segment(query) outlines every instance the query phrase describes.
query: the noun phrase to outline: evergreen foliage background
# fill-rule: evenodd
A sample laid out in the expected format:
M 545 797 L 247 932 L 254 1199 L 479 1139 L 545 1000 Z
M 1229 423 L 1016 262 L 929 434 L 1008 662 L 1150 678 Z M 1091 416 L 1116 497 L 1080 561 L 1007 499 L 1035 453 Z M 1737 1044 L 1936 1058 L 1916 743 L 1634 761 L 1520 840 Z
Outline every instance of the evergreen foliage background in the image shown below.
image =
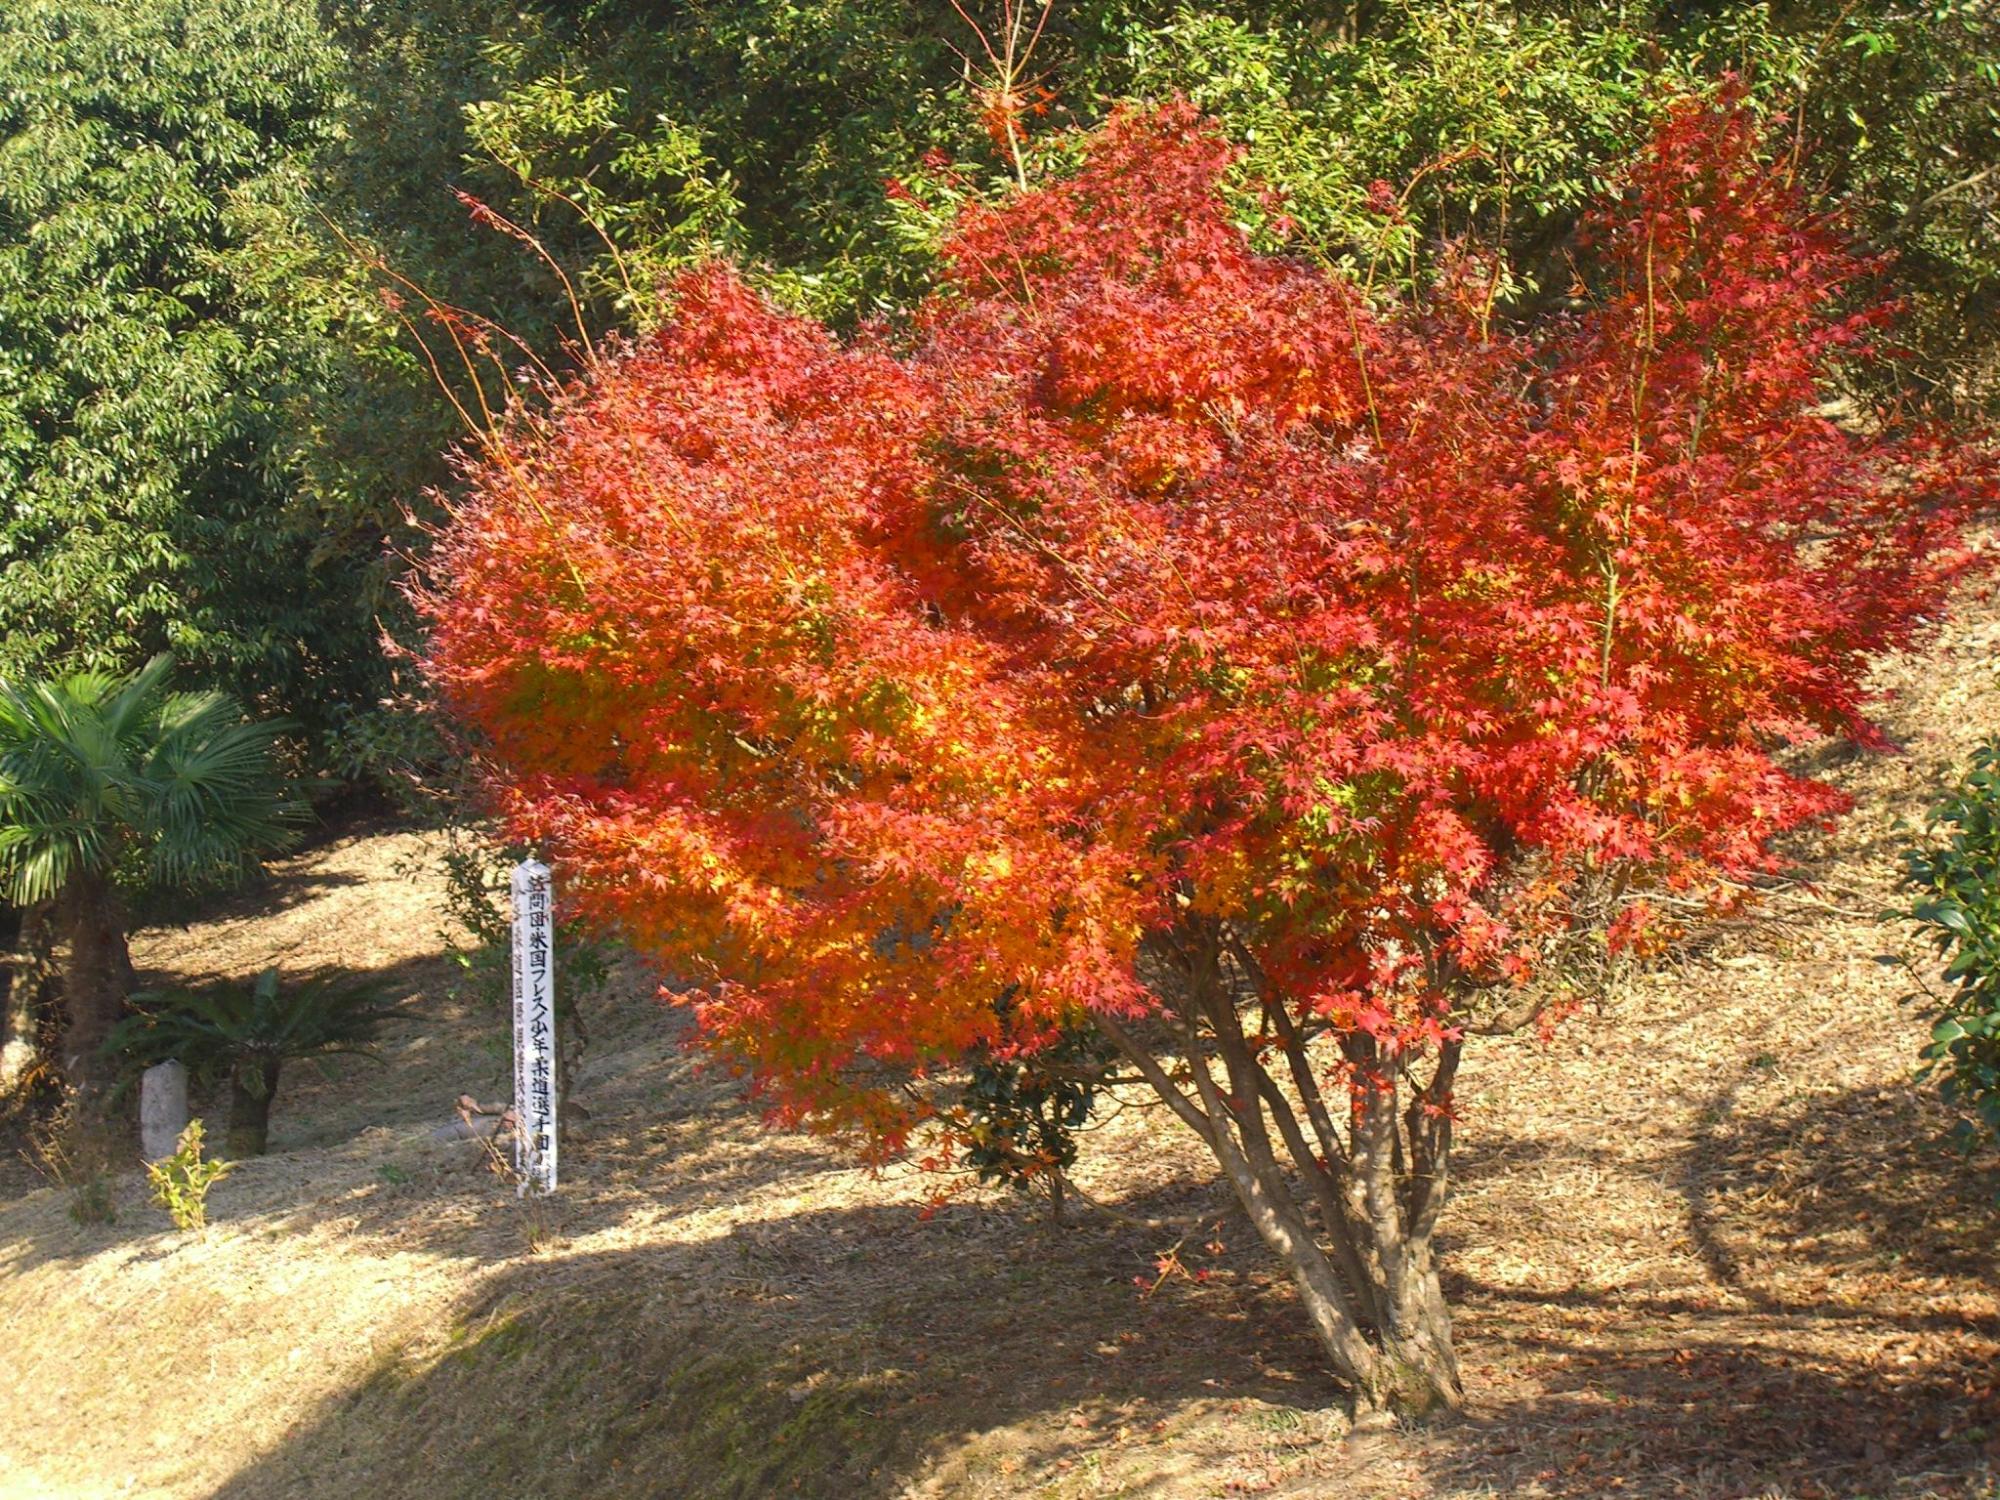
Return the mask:
M 18 0 L 0 33 L 0 672 L 123 669 L 171 648 L 187 674 L 298 723 L 311 761 L 352 773 L 390 744 L 377 703 L 398 687 L 378 637 L 410 630 L 395 580 L 424 546 L 461 417 L 475 395 L 442 330 L 418 317 L 439 369 L 382 299 L 384 265 L 439 300 L 490 319 L 556 365 L 577 331 L 564 280 L 517 237 L 474 222 L 468 194 L 535 235 L 576 286 L 591 332 L 652 326 L 669 273 L 719 252 L 743 261 L 784 304 L 844 326 L 907 308 L 955 202 L 1005 190 L 1012 164 L 980 121 L 981 52 L 953 8 L 904 0 L 766 0 L 689 7 L 642 0 L 331 0 L 319 11 L 274 0 Z M 1965 414 L 1994 410 L 2000 242 L 2000 12 L 1979 3 L 1510 5 L 1470 0 L 1363 0 L 1343 10 L 1289 0 L 1068 0 L 1055 8 L 1032 65 L 1031 154 L 1038 169 L 1062 171 L 1066 124 L 1094 125 L 1121 99 L 1187 95 L 1249 149 L 1243 170 L 1284 193 L 1241 208 L 1262 233 L 1280 212 L 1293 250 L 1393 278 L 1414 274 L 1443 236 L 1468 234 L 1509 249 L 1501 313 L 1526 317 L 1567 296 L 1578 207 L 1636 145 L 1666 97 L 1738 72 L 1763 111 L 1785 117 L 1813 193 L 1898 261 L 1892 276 L 1910 304 L 1900 394 Z

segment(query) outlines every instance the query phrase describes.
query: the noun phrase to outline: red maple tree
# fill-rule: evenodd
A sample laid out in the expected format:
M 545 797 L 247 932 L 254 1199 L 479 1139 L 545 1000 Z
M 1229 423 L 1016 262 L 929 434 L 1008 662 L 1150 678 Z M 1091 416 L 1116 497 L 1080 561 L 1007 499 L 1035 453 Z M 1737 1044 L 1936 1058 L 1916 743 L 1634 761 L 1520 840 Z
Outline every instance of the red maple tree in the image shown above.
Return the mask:
M 1870 355 L 1882 308 L 1853 309 L 1873 273 L 1760 157 L 1751 122 L 1727 100 L 1674 106 L 1618 196 L 1589 219 L 1571 309 L 1516 330 L 1493 319 L 1490 267 L 1463 253 L 1424 291 L 1394 302 L 1305 260 L 1253 252 L 1222 195 L 1232 149 L 1186 106 L 1122 113 L 1092 140 L 1074 176 L 965 211 L 914 323 L 846 340 L 774 308 L 721 267 L 685 278 L 670 327 L 599 360 L 540 417 L 517 417 L 480 451 L 423 593 L 431 673 L 451 708 L 483 736 L 510 829 L 555 857 L 572 899 L 688 983 L 707 1041 L 745 1068 L 784 1117 L 900 1143 L 928 1097 L 903 1085 L 984 1046 L 1031 1050 L 1067 1027 L 1094 1024 L 1212 1152 L 1359 1405 L 1425 1409 L 1461 1395 L 1431 1237 L 1448 1189 L 1454 1077 L 1467 1038 L 1557 1018 L 1598 968 L 1774 867 L 1773 836 L 1840 810 L 1840 794 L 1785 764 L 1784 748 L 1831 734 L 1873 744 L 1860 682 L 1870 655 L 1909 641 L 1966 564 L 1962 520 L 1993 488 L 1986 455 L 1894 416 L 1839 425 L 1820 412 L 1831 372 Z

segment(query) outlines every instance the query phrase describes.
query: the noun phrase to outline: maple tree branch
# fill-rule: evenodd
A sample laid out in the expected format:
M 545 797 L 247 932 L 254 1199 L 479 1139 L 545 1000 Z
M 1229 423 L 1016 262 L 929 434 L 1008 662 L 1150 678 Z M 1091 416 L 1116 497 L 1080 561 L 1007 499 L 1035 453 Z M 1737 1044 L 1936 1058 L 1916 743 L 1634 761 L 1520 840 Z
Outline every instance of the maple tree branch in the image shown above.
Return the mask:
M 1334 1268 L 1347 1290 L 1348 1300 L 1367 1328 L 1381 1329 L 1386 1311 L 1362 1246 L 1367 1243 L 1366 1229 L 1349 1211 L 1347 1193 L 1349 1184 L 1346 1157 L 1316 1155 L 1298 1124 L 1296 1112 L 1270 1073 L 1254 1055 L 1242 1030 L 1237 1007 L 1221 982 L 1220 945 L 1208 948 L 1203 973 L 1192 976 L 1195 1001 L 1207 1016 L 1231 1083 L 1230 1113 L 1251 1164 L 1269 1162 L 1273 1170 L 1267 1185 L 1274 1194 L 1285 1192 L 1265 1125 L 1266 1110 L 1298 1173 L 1305 1180 L 1326 1235 Z M 1290 1048 L 1284 1048 L 1296 1071 L 1304 1060 Z M 1223 946 L 1232 942 L 1225 924 L 1217 924 Z
M 1129 627 L 1136 623 L 1055 547 L 1034 534 L 1026 525 L 976 485 L 955 476 L 949 476 L 947 481 L 950 487 L 995 512 L 1015 534 L 1050 560 L 1121 623 Z
M 1116 1018 L 1107 1013 L 1097 1013 L 1094 1018 L 1101 1029 L 1138 1069 L 1146 1081 L 1179 1117 L 1206 1140 L 1213 1142 L 1215 1129 L 1207 1114 L 1178 1088 L 1158 1062 Z
M 1253 1089 L 1240 1109 L 1222 1096 L 1203 1059 L 1196 1058 L 1192 1074 L 1210 1118 L 1217 1122 L 1211 1145 L 1254 1228 L 1287 1267 L 1325 1344 L 1360 1386 L 1367 1387 L 1378 1366 L 1378 1356 L 1363 1332 L 1366 1327 L 1379 1327 L 1363 1311 L 1357 1316 L 1357 1295 L 1368 1295 L 1373 1282 L 1363 1273 L 1352 1286 L 1316 1242 L 1287 1187 L 1262 1126 L 1262 1106 Z
M 1430 1084 L 1414 1092 L 1405 1114 L 1405 1125 L 1411 1144 L 1411 1172 L 1405 1182 L 1404 1220 L 1412 1237 L 1430 1236 L 1449 1190 L 1449 1154 L 1453 1122 L 1447 1104 L 1462 1052 L 1462 1039 L 1444 1042 Z
M 1505 1036 L 1514 1034 L 1539 1018 L 1555 1000 L 1554 994 L 1541 993 L 1482 1020 L 1469 1020 L 1460 1024 L 1465 1034 L 1483 1036 Z
M 1346 1164 L 1348 1151 L 1336 1132 L 1310 1064 L 1306 1038 L 1294 1024 L 1282 996 L 1274 997 L 1266 975 L 1235 930 L 1226 928 L 1226 938 L 1232 952 L 1251 979 L 1264 1010 L 1277 1032 L 1294 1081 L 1326 1162 Z

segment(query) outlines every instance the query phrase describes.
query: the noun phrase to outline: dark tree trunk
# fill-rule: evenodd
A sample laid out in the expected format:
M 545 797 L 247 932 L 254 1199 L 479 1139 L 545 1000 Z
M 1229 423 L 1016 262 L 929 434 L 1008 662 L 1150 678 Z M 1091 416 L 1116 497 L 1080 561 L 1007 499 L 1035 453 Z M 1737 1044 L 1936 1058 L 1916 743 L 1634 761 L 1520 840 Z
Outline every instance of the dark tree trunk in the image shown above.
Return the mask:
M 9 966 L 0 967 L 0 1103 L 8 1100 L 23 1088 L 37 1066 L 39 1032 L 32 1002 L 31 986 Z
M 5 1023 L 0 1028 L 0 1109 L 26 1105 L 31 1094 L 55 1097 L 64 1078 L 60 1065 L 63 1019 L 59 915 L 49 904 L 27 910 L 8 908 L 0 920 L 0 943 L 7 951 L 0 955 L 0 991 L 4 991 Z
M 109 1033 L 125 1013 L 136 978 L 129 951 L 121 902 L 108 878 L 94 873 L 75 877 L 58 898 L 60 925 L 69 949 L 62 973 L 66 1020 L 62 1050 L 63 1069 L 76 1092 L 79 1118 L 100 1114 L 113 1078 L 113 1066 L 99 1052 Z
M 263 1155 L 267 1150 L 270 1115 L 280 1073 L 281 1062 L 273 1060 L 243 1063 L 232 1074 L 225 1147 L 232 1158 Z
M 32 986 L 24 958 L 15 951 L 22 946 L 23 918 L 20 909 L 0 903 L 0 1105 L 12 1096 L 34 1067 L 38 1041 L 31 995 Z
M 1447 1107 L 1460 1044 L 1448 1042 L 1434 1061 L 1429 1082 L 1418 1084 L 1404 1058 L 1391 1067 L 1377 1062 L 1367 1037 L 1340 1036 L 1340 1056 L 1315 1058 L 1297 1020 L 1225 929 L 1213 924 L 1176 933 L 1172 957 L 1180 989 L 1164 1019 L 1175 1061 L 1116 1018 L 1099 1017 L 1103 1028 L 1174 1112 L 1208 1143 L 1257 1234 L 1286 1269 L 1334 1371 L 1349 1387 L 1357 1414 L 1384 1411 L 1418 1417 L 1461 1405 L 1462 1388 L 1433 1251 L 1433 1229 L 1446 1192 L 1450 1118 Z M 1359 1080 L 1341 1123 L 1329 1109 L 1322 1079 L 1332 1066 Z M 1250 989 L 1252 1026 L 1245 1029 L 1241 989 Z M 1281 1060 L 1289 1091 L 1271 1070 Z M 1345 1078 L 1336 1096 L 1347 1102 Z

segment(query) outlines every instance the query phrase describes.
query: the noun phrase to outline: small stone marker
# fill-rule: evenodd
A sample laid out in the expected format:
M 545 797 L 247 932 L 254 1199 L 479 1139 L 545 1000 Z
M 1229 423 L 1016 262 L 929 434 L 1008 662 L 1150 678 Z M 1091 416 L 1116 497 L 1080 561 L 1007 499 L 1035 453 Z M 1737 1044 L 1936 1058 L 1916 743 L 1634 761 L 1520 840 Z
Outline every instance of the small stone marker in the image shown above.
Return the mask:
M 540 1195 L 552 1192 L 557 1182 L 558 1128 L 555 1072 L 553 903 L 550 870 L 532 857 L 515 868 L 511 884 L 513 912 L 512 950 L 515 1059 L 515 1163 L 524 1196 L 531 1188 Z
M 189 1121 L 187 1070 L 179 1060 L 169 1060 L 145 1069 L 140 1079 L 140 1126 L 142 1157 L 148 1163 L 174 1154 L 180 1136 Z

